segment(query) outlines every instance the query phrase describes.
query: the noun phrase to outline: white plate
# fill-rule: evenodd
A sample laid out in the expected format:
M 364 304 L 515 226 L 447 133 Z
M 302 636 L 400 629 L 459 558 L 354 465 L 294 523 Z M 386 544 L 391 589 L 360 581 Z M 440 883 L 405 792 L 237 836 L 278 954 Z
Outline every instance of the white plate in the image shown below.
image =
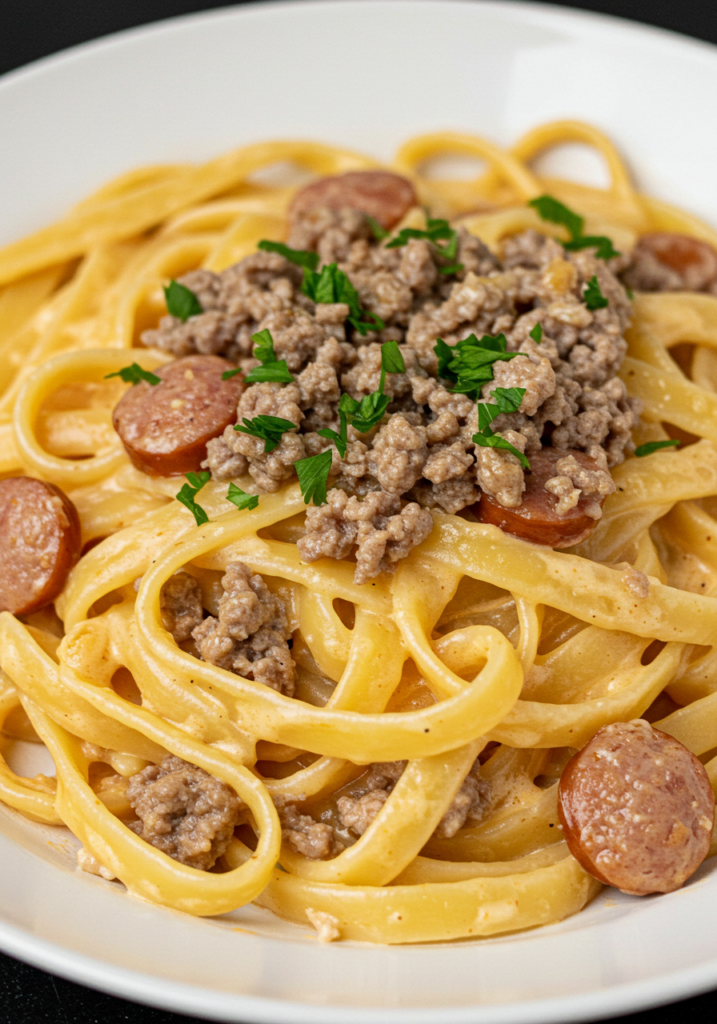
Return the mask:
M 644 188 L 717 220 L 715 101 L 717 97 L 717 49 L 607 18 L 528 4 L 348 0 L 342 3 L 273 4 L 180 19 L 85 46 L 7 77 L 0 85 L 0 241 L 8 241 L 50 221 L 104 180 L 139 163 L 206 158 L 243 143 L 270 137 L 314 137 L 387 157 L 410 134 L 444 127 L 479 132 L 506 144 L 540 121 L 574 115 L 609 131 L 628 156 Z M 631 900 L 608 891 L 583 913 L 559 925 L 502 939 L 400 948 L 343 943 L 321 946 L 309 932 L 250 907 L 218 920 L 196 920 L 129 898 L 120 887 L 77 872 L 67 834 L 31 824 L 0 808 L 0 945 L 6 952 L 97 988 L 170 1009 L 228 1021 L 346 1024 L 554 1022 L 609 1016 L 684 997 L 717 985 L 717 871 L 708 863 L 684 889 L 667 896 Z M 567 156 L 580 173 L 595 174 L 593 164 L 574 148 Z

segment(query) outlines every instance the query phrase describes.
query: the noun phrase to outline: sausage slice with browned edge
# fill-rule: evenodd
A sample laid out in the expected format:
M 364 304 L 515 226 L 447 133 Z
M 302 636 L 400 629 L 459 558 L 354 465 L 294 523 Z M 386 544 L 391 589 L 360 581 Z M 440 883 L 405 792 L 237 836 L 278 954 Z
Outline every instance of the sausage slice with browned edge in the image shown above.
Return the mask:
M 680 887 L 697 869 L 709 852 L 714 820 L 715 802 L 708 775 L 700 761 L 677 740 L 641 719 L 605 726 L 568 762 L 559 784 L 559 817 L 569 850 L 582 866 L 597 879 L 633 895 L 670 892 Z
M 702 291 L 717 281 L 717 252 L 708 242 L 686 235 L 669 232 L 651 232 L 640 237 L 635 248 L 636 254 L 642 253 L 652 257 L 665 266 L 681 275 L 686 289 L 692 291 Z
M 475 510 L 480 521 L 495 525 L 504 531 L 529 541 L 554 548 L 570 547 L 587 538 L 595 527 L 597 521 L 585 512 L 598 499 L 593 495 L 588 498 L 580 498 L 575 507 L 563 515 L 558 515 L 555 509 L 558 503 L 558 497 L 544 490 L 544 484 L 557 474 L 555 468 L 558 461 L 571 454 L 583 468 L 594 471 L 599 468 L 596 462 L 582 451 L 570 449 L 564 450 L 547 447 L 529 458 L 531 468 L 525 475 L 525 488 L 521 504 L 514 508 L 507 508 L 483 492 Z
M 114 409 L 113 423 L 134 466 L 148 475 L 159 476 L 175 476 L 198 470 L 207 453 L 207 443 L 236 421 L 237 401 L 244 387 L 241 375 L 222 381 L 222 374 L 234 367 L 226 360 L 214 355 L 192 355 L 169 363 L 155 371 L 161 382 L 154 385 L 144 381 L 130 387 Z
M 31 477 L 9 477 L 0 481 L 0 610 L 20 614 L 35 611 L 53 602 L 62 590 L 70 570 L 81 554 L 81 532 L 79 516 L 73 503 L 57 486 Z
M 300 189 L 293 198 L 290 207 L 290 216 L 295 217 L 317 207 L 323 206 L 335 210 L 353 208 L 371 216 L 385 229 L 390 229 L 418 202 L 412 183 L 402 176 L 383 170 L 350 171 L 340 175 L 321 178 Z

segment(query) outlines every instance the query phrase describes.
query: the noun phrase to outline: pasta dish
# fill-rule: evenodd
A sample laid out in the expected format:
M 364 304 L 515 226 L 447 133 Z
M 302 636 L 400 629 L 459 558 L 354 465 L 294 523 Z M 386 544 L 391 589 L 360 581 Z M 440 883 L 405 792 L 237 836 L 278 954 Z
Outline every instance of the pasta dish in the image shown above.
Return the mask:
M 143 166 L 102 187 L 57 223 L 0 250 L 0 727 L 4 735 L 45 744 L 57 776 L 19 777 L 0 757 L 0 800 L 34 821 L 66 826 L 79 841 L 78 866 L 155 903 L 196 915 L 220 915 L 253 901 L 287 919 L 314 926 L 319 938 L 408 943 L 493 935 L 555 922 L 581 910 L 606 883 L 637 894 L 672 891 L 717 849 L 712 839 L 717 775 L 717 233 L 691 215 L 638 192 L 611 141 L 589 125 L 564 121 L 537 127 L 507 151 L 481 138 L 445 132 L 410 139 L 389 165 L 324 144 L 282 141 L 251 145 L 201 165 Z M 605 190 L 536 174 L 535 157 L 564 142 L 585 142 L 601 153 L 611 176 Z M 436 178 L 429 164 L 445 155 L 478 158 L 487 168 L 472 180 Z

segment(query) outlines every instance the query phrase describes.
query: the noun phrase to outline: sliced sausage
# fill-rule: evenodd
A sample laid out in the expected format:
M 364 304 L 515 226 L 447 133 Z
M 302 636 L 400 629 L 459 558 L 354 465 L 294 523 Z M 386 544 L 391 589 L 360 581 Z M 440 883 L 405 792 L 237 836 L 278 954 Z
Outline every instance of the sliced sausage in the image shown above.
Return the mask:
M 585 869 L 601 881 L 634 895 L 674 891 L 695 871 L 709 852 L 714 820 L 715 801 L 707 773 L 698 759 L 681 743 L 642 720 L 605 726 L 568 762 L 559 785 L 559 817 L 570 852 Z
M 144 473 L 154 476 L 175 476 L 198 470 L 207 453 L 207 443 L 236 421 L 237 401 L 244 387 L 241 375 L 222 381 L 222 374 L 233 367 L 227 360 L 213 355 L 192 355 L 172 362 L 155 371 L 161 382 L 155 385 L 143 381 L 129 388 L 114 410 L 113 423 L 133 464 Z
M 391 229 L 417 201 L 412 183 L 407 179 L 391 172 L 381 170 L 352 171 L 335 176 L 318 179 L 298 191 L 291 202 L 290 215 L 295 217 L 319 206 L 324 206 L 334 210 L 353 208 L 372 216 L 384 229 Z
M 640 237 L 633 253 L 639 262 L 639 257 L 651 257 L 680 276 L 682 280 L 681 287 L 689 291 L 704 291 L 717 280 L 717 251 L 708 243 L 690 236 L 667 232 L 653 232 Z
M 594 460 L 579 450 L 564 450 L 544 447 L 539 453 L 530 456 L 530 470 L 525 473 L 525 488 L 521 504 L 514 508 L 507 508 L 483 492 L 475 511 L 480 521 L 492 524 L 507 532 L 526 540 L 554 548 L 569 547 L 587 538 L 595 527 L 597 521 L 586 513 L 586 509 L 594 504 L 597 499 L 602 505 L 604 498 L 598 499 L 593 495 L 587 498 L 581 497 L 575 507 L 563 515 L 558 515 L 555 509 L 558 503 L 558 497 L 544 490 L 544 484 L 557 473 L 555 467 L 558 461 L 568 455 L 572 455 L 583 468 L 593 471 L 600 469 Z
M 53 602 L 62 590 L 70 570 L 78 559 L 81 551 L 81 532 L 79 516 L 73 503 L 57 486 L 31 477 L 11 477 L 0 480 L 0 610 L 20 614 L 33 612 Z

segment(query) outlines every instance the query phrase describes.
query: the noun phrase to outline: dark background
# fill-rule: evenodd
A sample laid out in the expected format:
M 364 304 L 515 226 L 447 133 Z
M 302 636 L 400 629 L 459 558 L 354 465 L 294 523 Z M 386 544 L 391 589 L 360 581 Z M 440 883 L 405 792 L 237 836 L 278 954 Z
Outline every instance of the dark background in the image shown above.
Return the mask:
M 126 28 L 182 14 L 234 5 L 196 0 L 16 0 L 0 0 L 0 74 L 69 46 Z M 181 1024 L 190 1018 L 138 1006 L 90 990 L 44 973 L 0 954 L 0 1021 L 5 1024 Z M 623 17 L 684 33 L 717 44 L 717 0 L 593 0 L 589 2 L 568 2 L 553 0 L 557 5 L 594 11 Z M 712 1024 L 717 1014 L 717 991 L 679 1003 L 622 1019 L 637 1024 Z M 705 130 L 714 131 L 717 124 L 705 125 Z

